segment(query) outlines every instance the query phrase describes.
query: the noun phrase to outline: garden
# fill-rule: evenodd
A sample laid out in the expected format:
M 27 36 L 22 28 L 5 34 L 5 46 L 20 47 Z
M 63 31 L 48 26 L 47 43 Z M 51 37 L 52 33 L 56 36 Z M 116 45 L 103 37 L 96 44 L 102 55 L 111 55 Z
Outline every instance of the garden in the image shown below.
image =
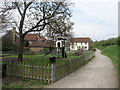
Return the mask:
M 48 55 L 36 53 L 37 54 L 33 54 L 33 53 L 29 55 L 24 54 L 23 57 L 23 62 L 29 62 L 30 64 L 33 63 L 47 64 L 50 63 L 49 60 L 49 58 L 53 56 L 54 57 L 56 57 L 56 63 L 53 64 L 59 64 L 65 62 L 67 60 L 68 60 L 80 57 L 84 55 L 90 54 L 92 52 L 90 51 L 84 51 L 81 55 L 77 56 L 72 54 L 74 54 L 73 51 L 69 51 L 72 53 L 67 54 L 67 58 L 61 58 L 63 57 L 58 58 L 57 55 L 58 54 L 48 54 Z M 10 61 L 8 60 L 14 59 L 12 60 L 17 61 L 17 56 L 18 58 L 17 54 L 3 54 L 4 58 L 3 56 L 3 62 Z
M 43 54 L 25 55 L 23 55 L 23 63 L 21 64 L 17 63 L 17 55 L 9 55 L 2 57 L 5 58 L 10 58 L 7 60 L 3 60 L 3 62 L 7 64 L 7 78 L 6 76 L 3 80 L 3 88 L 33 88 L 37 87 L 41 88 L 53 82 L 55 82 L 61 78 L 62 78 L 68 75 L 84 65 L 85 64 L 92 58 L 94 54 L 93 55 L 92 51 L 85 51 L 81 54 L 83 55 L 75 56 L 73 56 L 72 50 L 71 53 L 67 55 L 67 58 L 61 58 L 63 57 L 57 58 L 57 55 L 51 54 L 46 55 L 46 56 Z M 49 58 L 52 56 L 56 57 L 56 63 L 50 63 Z M 11 65 L 9 59 L 13 58 L 14 58 L 14 60 Z M 15 83 L 15 81 L 19 83 L 20 84 Z M 8 79 L 10 80 L 7 80 Z

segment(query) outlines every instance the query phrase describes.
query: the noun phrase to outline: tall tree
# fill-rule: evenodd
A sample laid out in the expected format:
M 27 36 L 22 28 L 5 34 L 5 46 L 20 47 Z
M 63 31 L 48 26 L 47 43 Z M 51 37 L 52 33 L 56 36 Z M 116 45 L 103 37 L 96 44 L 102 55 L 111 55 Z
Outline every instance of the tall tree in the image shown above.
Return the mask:
M 51 22 L 50 24 L 51 20 L 56 19 L 56 20 L 61 17 L 68 18 L 70 17 L 71 13 L 70 8 L 69 10 L 70 3 L 66 2 L 67 1 L 59 2 L 43 2 L 39 1 L 37 2 L 30 0 L 32 1 L 28 0 L 30 1 L 24 0 L 19 0 L 21 1 L 9 2 L 5 3 L 3 9 L 1 10 L 12 13 L 11 11 L 12 10 L 13 10 L 14 8 L 15 12 L 13 12 L 14 14 L 16 12 L 18 14 L 14 15 L 16 17 L 18 16 L 19 17 L 18 21 L 14 21 L 16 26 L 18 27 L 20 39 L 19 45 L 19 49 L 18 60 L 20 60 L 22 63 L 23 47 L 24 39 L 25 35 L 29 33 L 30 32 L 36 32 L 45 30 L 46 26 L 53 24 Z

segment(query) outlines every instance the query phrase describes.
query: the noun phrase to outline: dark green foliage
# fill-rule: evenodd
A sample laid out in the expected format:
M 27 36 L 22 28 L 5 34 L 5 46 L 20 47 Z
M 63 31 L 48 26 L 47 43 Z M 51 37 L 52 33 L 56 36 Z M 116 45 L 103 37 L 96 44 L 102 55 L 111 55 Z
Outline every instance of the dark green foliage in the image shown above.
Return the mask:
M 24 46 L 27 47 L 29 46 L 29 41 L 25 41 Z
M 118 38 L 118 43 L 120 46 L 120 35 Z
M 119 46 L 120 44 L 120 35 L 115 41 Z
M 98 47 L 99 46 L 103 46 L 116 45 L 119 43 L 120 43 L 120 37 L 118 38 L 111 38 L 107 40 L 97 41 L 96 41 L 92 43 L 91 44 L 92 48 Z
M 24 51 L 23 49 L 24 52 L 30 51 L 29 47 L 24 47 Z
M 17 45 L 12 42 L 12 40 L 6 37 L 3 37 L 2 40 L 2 51 L 17 51 Z
M 93 51 L 96 51 L 96 49 L 94 48 L 90 49 Z
M 55 48 L 55 46 L 54 45 L 50 45 L 49 49 L 50 51 L 50 52 L 54 50 Z
M 49 48 L 44 48 L 44 53 L 49 53 L 50 49 L 49 51 Z

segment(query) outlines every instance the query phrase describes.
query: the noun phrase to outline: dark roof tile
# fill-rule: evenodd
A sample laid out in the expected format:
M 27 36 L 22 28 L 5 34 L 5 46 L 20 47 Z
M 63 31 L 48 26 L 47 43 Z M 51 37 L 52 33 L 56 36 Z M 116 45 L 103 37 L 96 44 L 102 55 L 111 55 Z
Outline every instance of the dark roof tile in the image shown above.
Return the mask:
M 90 40 L 89 36 L 88 38 L 72 38 L 72 40 L 70 41 L 75 42 L 89 42 Z
M 31 47 L 49 47 L 49 44 L 44 42 L 38 41 L 32 41 L 32 44 L 28 45 Z
M 37 40 L 37 34 L 28 34 L 25 36 L 25 40 L 30 40 L 28 41 L 32 40 L 30 41 L 34 40 Z

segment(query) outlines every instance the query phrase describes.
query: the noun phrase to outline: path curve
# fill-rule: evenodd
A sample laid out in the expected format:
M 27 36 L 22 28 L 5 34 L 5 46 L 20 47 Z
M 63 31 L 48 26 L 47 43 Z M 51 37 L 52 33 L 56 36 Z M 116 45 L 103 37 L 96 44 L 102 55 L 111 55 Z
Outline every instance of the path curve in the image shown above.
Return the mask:
M 112 61 L 109 57 L 102 55 L 100 50 L 97 49 L 96 53 L 95 51 L 95 58 L 87 64 L 73 73 L 52 84 L 51 85 L 44 87 L 47 88 L 117 88 L 118 86 L 117 72 L 114 65 L 113 65 Z

